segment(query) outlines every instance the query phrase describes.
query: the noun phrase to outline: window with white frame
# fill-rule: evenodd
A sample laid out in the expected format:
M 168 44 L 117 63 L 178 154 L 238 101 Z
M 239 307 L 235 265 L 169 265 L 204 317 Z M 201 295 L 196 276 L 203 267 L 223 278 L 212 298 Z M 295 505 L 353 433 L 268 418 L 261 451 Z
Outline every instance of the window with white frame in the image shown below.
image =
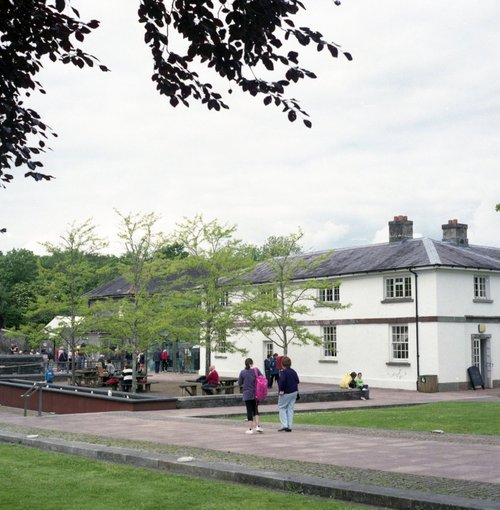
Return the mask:
M 393 361 L 407 361 L 409 358 L 409 350 L 408 329 L 408 325 L 399 325 L 391 327 L 391 357 Z
M 412 293 L 411 276 L 401 276 L 399 277 L 389 277 L 385 278 L 385 299 L 412 298 Z
M 225 331 L 218 331 L 216 335 L 216 339 L 214 348 L 215 352 L 222 354 L 225 354 L 227 351 L 227 340 Z
M 221 294 L 220 301 L 220 305 L 226 307 L 230 305 L 229 291 L 223 291 Z
M 487 276 L 475 275 L 473 280 L 474 282 L 474 299 L 483 300 L 487 300 L 490 298 L 489 293 L 489 279 Z
M 266 342 L 265 345 L 265 355 L 266 359 L 270 354 L 272 356 L 274 353 L 274 344 L 271 342 Z
M 278 298 L 278 293 L 276 288 L 272 286 L 266 285 L 264 285 L 259 288 L 259 294 L 261 299 L 272 301 L 276 301 Z
M 322 348 L 323 352 L 322 353 L 324 358 L 337 358 L 337 335 L 336 326 L 323 326 L 322 329 L 322 333 L 323 341 Z
M 319 289 L 319 293 L 318 298 L 320 302 L 339 302 L 340 300 L 340 290 L 338 286 L 336 286 L 331 288 Z

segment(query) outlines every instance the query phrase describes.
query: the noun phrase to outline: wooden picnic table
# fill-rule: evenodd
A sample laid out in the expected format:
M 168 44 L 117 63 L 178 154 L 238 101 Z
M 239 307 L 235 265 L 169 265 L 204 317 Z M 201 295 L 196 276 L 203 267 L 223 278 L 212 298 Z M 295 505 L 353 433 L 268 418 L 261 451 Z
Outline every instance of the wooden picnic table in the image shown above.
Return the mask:
M 180 384 L 179 387 L 181 388 L 183 397 L 186 392 L 189 396 L 196 396 L 197 394 L 198 387 L 201 387 L 201 383 L 199 383 L 195 381 L 187 381 L 187 383 L 185 384 Z
M 95 368 L 88 368 L 84 369 L 79 369 L 75 370 L 75 384 L 78 386 L 96 387 L 98 383 L 99 379 L 97 371 Z M 71 377 L 69 377 L 68 380 L 71 381 Z
M 219 383 L 223 386 L 229 387 L 233 386 L 238 382 L 238 378 L 232 377 L 219 377 Z
M 137 393 L 142 391 L 149 392 L 151 389 L 151 385 L 156 383 L 154 381 L 150 381 L 150 376 L 146 377 L 145 375 L 141 374 L 136 375 L 136 383 Z M 104 381 L 102 385 L 110 387 L 112 390 L 117 390 L 119 386 L 122 386 L 123 377 L 120 373 L 119 375 L 114 375 L 108 376 L 108 380 Z M 111 383 L 110 381 L 115 381 Z
M 234 394 L 235 389 L 239 388 L 237 385 L 238 378 L 232 377 L 219 377 L 219 386 L 210 388 L 211 391 L 217 394 Z M 188 379 L 185 384 L 178 385 L 182 391 L 182 396 L 186 393 L 190 396 L 196 396 L 198 393 L 198 388 L 203 389 L 203 383 L 197 380 L 192 379 Z

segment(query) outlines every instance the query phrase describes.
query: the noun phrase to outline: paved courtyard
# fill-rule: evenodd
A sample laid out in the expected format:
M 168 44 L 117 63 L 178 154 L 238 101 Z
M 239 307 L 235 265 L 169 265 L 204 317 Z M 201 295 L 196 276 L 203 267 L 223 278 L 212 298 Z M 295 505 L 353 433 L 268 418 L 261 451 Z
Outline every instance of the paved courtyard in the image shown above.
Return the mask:
M 437 432 L 418 433 L 360 430 L 295 425 L 292 434 L 277 433 L 278 424 L 266 425 L 263 434 L 246 435 L 244 421 L 220 419 L 232 414 L 244 414 L 244 405 L 235 407 L 228 407 L 142 412 L 121 412 L 63 415 L 47 414 L 39 417 L 32 413 L 25 417 L 17 410 L 2 408 L 0 414 L 0 431 L 14 427 L 32 428 L 124 439 L 207 449 L 235 454 L 248 454 L 299 462 L 306 462 L 376 471 L 388 474 L 403 474 L 446 479 L 456 484 L 485 484 L 487 494 L 496 492 L 484 508 L 500 508 L 500 437 L 472 436 L 459 436 Z M 500 420 L 500 389 L 435 393 L 422 393 L 399 390 L 376 389 L 371 389 L 371 398 L 367 401 L 300 403 L 296 404 L 296 411 L 359 408 L 374 406 L 403 405 L 442 401 L 485 401 L 498 403 Z M 155 374 L 155 380 L 164 379 L 174 383 L 186 376 L 176 374 Z M 301 391 L 313 390 L 321 385 L 301 384 Z M 261 412 L 277 412 L 276 406 L 261 406 Z

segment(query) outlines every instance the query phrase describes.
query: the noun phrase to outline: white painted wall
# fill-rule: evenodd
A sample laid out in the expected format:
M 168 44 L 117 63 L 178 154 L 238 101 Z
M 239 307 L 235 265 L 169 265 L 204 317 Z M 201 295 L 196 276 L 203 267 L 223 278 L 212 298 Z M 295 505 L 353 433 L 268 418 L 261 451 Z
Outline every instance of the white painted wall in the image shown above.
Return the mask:
M 408 324 L 410 348 L 408 364 L 390 363 L 390 319 L 396 317 L 415 317 L 415 302 L 382 303 L 384 296 L 384 273 L 343 277 L 340 292 L 341 303 L 352 305 L 345 310 L 334 310 L 324 307 L 315 307 L 307 319 L 323 320 L 366 319 L 388 319 L 387 323 L 353 324 L 337 324 L 338 358 L 325 360 L 320 346 L 290 346 L 289 353 L 293 365 L 303 382 L 318 382 L 337 385 L 344 374 L 353 371 L 362 371 L 366 382 L 371 386 L 383 388 L 416 389 L 417 373 L 416 327 L 414 322 Z M 495 303 L 473 303 L 473 271 L 440 269 L 418 270 L 418 309 L 420 318 L 439 316 L 449 318 L 447 322 L 419 322 L 419 361 L 420 375 L 438 375 L 440 383 L 454 383 L 467 381 L 467 369 L 471 364 L 471 335 L 475 333 L 482 317 L 500 317 L 500 275 L 490 274 L 490 290 Z M 238 346 L 246 348 L 255 365 L 263 371 L 266 339 L 259 333 L 240 333 L 236 339 Z M 238 354 L 215 355 L 213 361 L 221 375 L 237 376 L 244 365 L 245 356 Z M 500 326 L 499 322 L 487 324 L 487 333 L 491 334 L 492 368 L 493 380 L 500 380 Z M 313 324 L 310 329 L 320 336 L 321 327 Z M 465 316 L 479 316 L 477 321 L 465 322 Z M 415 297 L 414 278 L 411 286 Z

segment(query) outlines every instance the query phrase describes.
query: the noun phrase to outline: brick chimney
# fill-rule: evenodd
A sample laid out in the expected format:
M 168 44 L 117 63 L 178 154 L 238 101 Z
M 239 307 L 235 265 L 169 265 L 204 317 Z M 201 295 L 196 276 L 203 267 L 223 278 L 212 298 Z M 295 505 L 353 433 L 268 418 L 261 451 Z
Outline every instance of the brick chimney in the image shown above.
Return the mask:
M 443 239 L 441 240 L 460 246 L 465 246 L 465 247 L 469 245 L 467 235 L 468 224 L 458 223 L 457 219 L 450 219 L 447 224 L 442 225 L 443 235 Z
M 413 238 L 413 222 L 407 218 L 407 216 L 400 215 L 394 217 L 393 221 L 389 221 L 389 242 L 395 242 Z

